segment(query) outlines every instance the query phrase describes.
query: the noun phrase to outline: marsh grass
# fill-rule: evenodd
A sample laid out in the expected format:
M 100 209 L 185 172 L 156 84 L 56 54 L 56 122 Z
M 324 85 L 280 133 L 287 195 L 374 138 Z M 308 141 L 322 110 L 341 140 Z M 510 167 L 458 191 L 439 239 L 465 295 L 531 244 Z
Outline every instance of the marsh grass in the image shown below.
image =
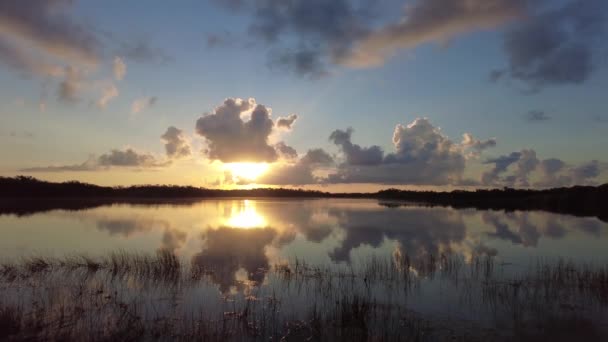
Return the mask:
M 401 254 L 388 257 L 372 255 L 347 265 L 314 265 L 297 258 L 265 270 L 266 283 L 249 285 L 233 292 L 220 293 L 213 274 L 219 270 L 193 265 L 170 252 L 163 250 L 151 255 L 119 251 L 103 256 L 72 255 L 63 257 L 36 256 L 0 263 L 0 340 L 85 340 L 98 341 L 121 340 L 261 340 L 436 341 L 443 340 L 470 341 L 526 339 L 537 340 L 552 335 L 564 326 L 591 338 L 608 336 L 602 322 L 608 318 L 608 268 L 563 261 L 540 260 L 511 274 L 505 274 L 494 258 L 486 256 L 474 256 L 467 261 L 460 256 L 444 254 L 415 259 Z M 452 315 L 424 311 L 426 300 L 436 296 L 454 297 L 460 308 Z M 434 283 L 449 289 L 448 295 L 434 292 Z

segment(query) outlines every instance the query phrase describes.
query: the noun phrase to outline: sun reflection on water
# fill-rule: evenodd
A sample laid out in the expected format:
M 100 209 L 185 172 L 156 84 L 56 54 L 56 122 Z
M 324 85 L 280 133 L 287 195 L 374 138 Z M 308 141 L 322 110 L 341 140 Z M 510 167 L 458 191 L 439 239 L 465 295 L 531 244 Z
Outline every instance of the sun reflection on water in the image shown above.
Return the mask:
M 258 228 L 262 228 L 268 225 L 267 221 L 262 215 L 258 213 L 255 207 L 255 203 L 249 200 L 244 200 L 241 206 L 233 206 L 231 212 L 230 216 L 226 223 L 229 227 L 245 229 Z

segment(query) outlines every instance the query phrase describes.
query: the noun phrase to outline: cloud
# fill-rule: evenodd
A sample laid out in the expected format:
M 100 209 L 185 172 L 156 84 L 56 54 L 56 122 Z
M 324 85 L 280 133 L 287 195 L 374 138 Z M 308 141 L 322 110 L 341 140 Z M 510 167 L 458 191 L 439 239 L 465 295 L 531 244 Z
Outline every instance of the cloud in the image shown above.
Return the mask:
M 521 0 L 417 0 L 410 5 L 409 1 L 403 16 L 398 22 L 392 23 L 374 30 L 368 34 L 360 41 L 356 43 L 351 53 L 342 62 L 348 65 L 360 67 L 374 66 L 382 63 L 401 49 L 409 49 L 425 43 L 436 42 L 442 43 L 458 35 L 478 30 L 493 29 L 523 16 L 526 10 L 525 1 Z
M 283 158 L 290 159 L 296 158 L 298 155 L 296 150 L 292 147 L 287 145 L 283 142 L 282 141 L 274 145 L 275 150 L 279 153 L 279 155 L 283 157 Z
M 352 42 L 366 32 L 370 17 L 368 9 L 369 5 L 357 6 L 354 1 L 346 0 L 295 0 L 287 1 L 265 0 L 259 1 L 214 1 L 231 11 L 246 11 L 252 18 L 249 28 L 249 33 L 255 38 L 274 47 L 270 51 L 270 65 L 281 67 L 301 75 L 317 77 L 327 74 L 326 68 L 328 63 L 336 63 L 348 50 Z M 294 43 L 286 45 L 286 40 Z
M 69 0 L 50 0 L 46 1 L 1 1 L 0 6 L 0 33 L 11 36 L 45 53 L 64 59 L 87 64 L 95 64 L 98 59 L 99 42 L 93 31 L 87 27 L 78 23 L 71 17 L 69 10 L 75 1 Z
M 262 184 L 285 185 L 301 185 L 316 184 L 321 182 L 323 178 L 315 176 L 314 172 L 318 168 L 332 165 L 334 162 L 333 158 L 325 151 L 321 149 L 310 149 L 298 162 L 281 165 L 276 165 L 265 174 L 258 179 L 257 183 Z
M 377 146 L 363 148 L 349 141 L 352 130 L 342 131 L 334 131 L 330 137 L 335 144 L 342 147 L 342 152 L 345 157 L 345 163 L 341 164 L 334 174 L 330 174 L 327 181 L 331 183 L 365 183 L 398 184 L 434 185 L 457 184 L 461 182 L 466 160 L 461 147 L 453 142 L 426 119 L 418 118 L 407 126 L 397 125 L 393 135 L 394 152 L 385 155 Z
M 118 57 L 115 57 L 113 61 L 113 73 L 114 77 L 117 81 L 121 81 L 125 76 L 126 75 L 127 67 L 125 63 L 122 58 Z
M 348 164 L 351 165 L 377 165 L 383 162 L 384 151 L 378 146 L 373 146 L 365 148 L 351 142 L 351 137 L 353 132 L 353 128 L 349 128 L 345 131 L 341 130 L 336 130 L 332 132 L 329 138 L 334 144 L 340 146 Z
M 206 39 L 206 43 L 207 47 L 211 48 L 228 46 L 233 44 L 235 40 L 235 39 L 230 32 L 226 31 L 219 33 L 213 33 L 207 34 Z
M 598 161 L 594 160 L 577 165 L 569 165 L 565 162 L 556 158 L 551 158 L 542 160 L 538 159 L 536 152 L 532 149 L 524 149 L 520 151 L 490 159 L 483 163 L 487 165 L 493 165 L 492 169 L 485 171 L 482 176 L 482 184 L 491 186 L 526 187 L 533 185 L 540 188 L 570 186 L 575 185 L 593 185 L 597 183 L 596 180 L 607 167 Z M 529 179 L 536 174 L 537 181 L 533 183 Z
M 128 168 L 157 168 L 167 166 L 170 162 L 162 162 L 156 159 L 153 155 L 146 153 L 140 153 L 131 148 L 128 148 L 124 150 L 114 149 L 107 153 L 103 154 L 98 157 L 91 157 L 86 161 L 80 164 L 39 167 L 27 168 L 18 170 L 22 172 L 68 172 L 91 171 L 105 170 L 113 167 Z
M 466 148 L 470 148 L 480 152 L 485 150 L 496 146 L 497 142 L 495 138 L 493 138 L 483 141 L 477 139 L 470 133 L 463 133 L 463 140 L 461 144 Z
M 537 110 L 532 110 L 525 114 L 525 119 L 530 122 L 539 122 L 551 120 L 552 118 L 543 111 Z
M 559 159 L 555 158 L 551 158 L 540 161 L 538 171 L 539 169 L 540 178 L 541 180 L 535 185 L 541 187 L 560 187 L 569 185 L 572 181 L 570 177 L 561 173 L 567 168 L 567 164 L 563 161 Z
M 166 53 L 163 49 L 153 46 L 145 39 L 139 38 L 141 39 L 134 39 L 118 42 L 119 46 L 116 53 L 131 61 L 139 63 L 157 63 L 164 64 L 173 60 L 173 57 Z
M 196 133 L 206 139 L 208 147 L 206 153 L 210 159 L 219 160 L 225 163 L 236 162 L 273 162 L 277 160 L 278 154 L 274 147 L 269 144 L 269 137 L 275 125 L 271 117 L 271 109 L 263 105 L 256 104 L 255 99 L 244 100 L 236 98 L 227 98 L 222 105 L 214 109 L 214 111 L 199 118 L 196 123 Z
M 293 126 L 293 125 L 298 118 L 298 114 L 290 114 L 289 116 L 285 117 L 281 117 L 277 120 L 276 124 L 278 128 L 282 128 L 287 130 L 291 130 Z
M 59 100 L 68 103 L 72 103 L 80 101 L 79 94 L 83 89 L 85 85 L 83 79 L 83 72 L 75 67 L 69 66 L 65 68 L 65 75 L 64 79 L 60 82 L 58 90 L 58 96 Z
M 138 167 L 155 167 L 161 165 L 157 162 L 155 157 L 149 154 L 141 154 L 130 148 L 123 150 L 113 149 L 108 153 L 101 155 L 98 159 L 98 165 L 103 166 L 115 166 Z
M 572 176 L 573 180 L 576 184 L 582 184 L 586 183 L 595 178 L 599 176 L 602 170 L 605 166 L 600 164 L 600 162 L 596 160 L 592 160 L 581 165 L 574 167 L 571 171 Z
M 394 22 L 377 24 L 376 12 L 378 6 L 376 2 L 340 0 L 329 1 L 323 0 L 299 0 L 283 1 L 267 0 L 253 1 L 232 1 L 222 6 L 233 11 L 243 11 L 251 14 L 250 35 L 272 46 L 270 59 L 271 65 L 283 67 L 300 75 L 315 78 L 327 75 L 329 65 L 344 65 L 354 67 L 367 67 L 381 64 L 398 50 L 413 48 L 429 42 L 443 42 L 460 34 L 483 29 L 493 29 L 525 15 L 527 0 L 418 0 L 408 3 L 403 16 Z
M 466 156 L 469 158 L 478 158 L 481 154 L 481 153 L 487 149 L 495 147 L 497 144 L 496 138 L 491 138 L 483 141 L 475 138 L 471 133 L 463 133 L 463 141 L 460 143 L 464 150 L 468 150 L 470 151 Z
M 189 157 L 191 154 L 191 146 L 182 130 L 178 129 L 174 126 L 170 126 L 167 130 L 161 137 L 165 145 L 165 150 L 168 158 L 173 159 L 178 158 Z
M 109 102 L 118 96 L 119 94 L 118 88 L 113 84 L 109 84 L 103 88 L 101 97 L 98 99 L 97 103 L 96 103 L 99 108 L 105 108 Z
M 572 0 L 561 7 L 545 9 L 529 14 L 527 18 L 507 33 L 505 38 L 504 47 L 508 60 L 508 65 L 505 69 L 493 71 L 491 78 L 495 80 L 506 77 L 523 82 L 529 87 L 528 91 L 535 92 L 548 85 L 567 84 L 580 84 L 587 80 L 592 74 L 595 67 L 594 54 L 596 44 L 606 38 L 606 18 L 608 11 L 608 3 L 603 0 Z
M 7 39 L 3 39 L 0 35 L 0 62 L 12 69 L 14 69 L 28 76 L 32 75 L 45 77 L 50 76 L 58 77 L 64 74 L 64 71 L 62 67 L 56 64 L 48 62 L 16 44 L 12 44 Z
M 143 111 L 144 110 L 155 105 L 158 99 L 155 95 L 151 97 L 145 97 L 139 98 L 133 101 L 131 108 L 131 112 L 132 114 L 136 114 Z

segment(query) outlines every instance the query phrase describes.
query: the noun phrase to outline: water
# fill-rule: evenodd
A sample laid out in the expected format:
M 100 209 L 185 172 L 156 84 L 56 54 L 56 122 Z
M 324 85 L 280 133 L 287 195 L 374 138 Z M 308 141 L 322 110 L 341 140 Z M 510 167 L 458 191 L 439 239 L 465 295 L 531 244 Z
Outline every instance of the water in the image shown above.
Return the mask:
M 154 252 L 159 249 L 168 249 L 187 259 L 200 255 L 213 255 L 221 260 L 222 254 L 238 255 L 251 262 L 250 268 L 264 267 L 296 256 L 312 263 L 348 263 L 370 253 L 388 255 L 398 249 L 415 257 L 421 257 L 449 252 L 460 254 L 468 258 L 473 254 L 488 253 L 505 262 L 519 264 L 541 257 L 565 257 L 581 261 L 608 262 L 608 251 L 605 247 L 608 236 L 608 224 L 595 218 L 583 218 L 540 212 L 514 212 L 463 210 L 436 207 L 396 206 L 371 200 L 322 199 L 318 200 L 208 200 L 145 205 L 139 204 L 111 204 L 80 210 L 54 210 L 34 212 L 24 215 L 6 214 L 0 216 L 0 258 L 41 254 L 61 255 L 68 253 L 83 253 L 98 255 L 119 249 L 142 252 Z
M 256 332 L 234 326 L 224 337 L 247 336 L 253 339 L 284 334 L 285 325 L 305 321 L 302 336 L 316 336 L 311 322 L 340 321 L 341 327 L 362 325 L 344 319 L 347 310 L 350 317 L 365 307 L 365 340 L 378 331 L 398 331 L 407 327 L 414 336 L 427 328 L 402 323 L 411 314 L 429 326 L 448 325 L 454 334 L 461 329 L 479 331 L 479 327 L 507 336 L 518 326 L 528 327 L 530 311 L 581 308 L 576 317 L 599 325 L 606 317 L 606 303 L 599 303 L 597 295 L 551 288 L 557 278 L 539 280 L 538 264 L 557 265 L 567 262 L 578 267 L 603 267 L 608 264 L 608 224 L 592 217 L 578 217 L 541 212 L 516 212 L 465 210 L 369 200 L 328 199 L 310 200 L 240 200 L 224 199 L 147 204 L 68 204 L 34 205 L 26 210 L 5 209 L 0 217 L 0 259 L 18 263 L 32 256 L 61 258 L 78 254 L 100 259 L 116 251 L 153 255 L 160 250 L 172 253 L 190 270 L 204 270 L 195 276 L 188 273 L 171 282 L 146 279 L 145 275 L 128 273 L 118 281 L 106 273 L 85 272 L 87 276 L 49 267 L 41 274 L 27 273 L 28 285 L 14 279 L 4 281 L 5 295 L 0 301 L 29 310 L 33 304 L 24 298 L 24 289 L 35 288 L 39 301 L 48 303 L 47 309 L 52 311 L 51 297 L 70 297 L 61 289 L 83 283 L 88 290 L 112 294 L 126 305 L 135 305 L 134 312 L 148 324 L 178 314 L 184 317 L 202 313 L 199 318 L 214 326 L 221 320 L 240 320 L 245 312 L 257 312 L 250 320 Z M 517 280 L 530 286 L 530 291 L 510 291 Z M 63 305 L 93 309 L 92 302 L 69 304 L 64 298 Z M 349 330 L 330 337 L 360 336 Z M 541 293 L 552 297 L 542 302 L 535 302 Z M 178 330 L 187 338 L 188 328 Z M 40 289 L 40 282 L 49 288 Z

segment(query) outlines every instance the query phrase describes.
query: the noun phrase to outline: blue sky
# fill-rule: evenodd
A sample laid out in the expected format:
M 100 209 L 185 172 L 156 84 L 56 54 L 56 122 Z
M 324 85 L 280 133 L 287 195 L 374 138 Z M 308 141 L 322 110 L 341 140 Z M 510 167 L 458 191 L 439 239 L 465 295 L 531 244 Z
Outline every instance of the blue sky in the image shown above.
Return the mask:
M 547 158 L 558 158 L 569 166 L 558 171 L 564 174 L 595 159 L 600 175 L 579 180 L 593 184 L 606 180 L 604 172 L 607 120 L 605 91 L 608 87 L 607 50 L 604 30 L 573 34 L 572 44 L 586 44 L 593 56 L 593 70 L 580 82 L 547 82 L 531 93 L 524 91 L 530 84 L 512 77 L 493 82 L 489 79 L 492 70 L 508 68 L 510 60 L 504 45 L 508 34 L 529 22 L 540 21 L 545 12 L 577 1 L 547 1 L 536 7 L 521 0 L 523 14 L 480 28 L 478 23 L 456 33 L 444 31 L 440 39 L 430 39 L 396 49 L 378 65 L 358 67 L 334 61 L 325 49 L 319 50 L 327 75 L 315 76 L 297 72 L 275 62 L 272 57 L 305 44 L 328 44 L 323 31 L 310 33 L 310 29 L 284 28 L 279 41 L 268 41 L 251 33 L 263 1 L 232 1 L 240 7 L 232 7 L 221 1 L 132 1 L 78 1 L 74 4 L 53 0 L 58 6 L 46 15 L 52 19 L 59 13 L 98 39 L 97 60 L 85 73 L 80 82 L 86 84 L 77 101 L 64 101 L 56 96 L 61 77 L 43 76 L 17 68 L 0 57 L 0 81 L 2 85 L 0 117 L 0 151 L 4 157 L 0 172 L 4 175 L 28 174 L 54 180 L 79 179 L 109 184 L 127 184 L 131 182 L 189 183 L 208 186 L 215 182 L 225 186 L 249 183 L 242 180 L 224 179 L 221 159 L 214 162 L 208 151 L 209 137 L 195 131 L 196 120 L 223 104 L 225 98 L 254 98 L 257 103 L 272 108 L 272 120 L 295 112 L 299 117 L 290 131 L 275 130 L 268 138 L 270 144 L 280 140 L 297 150 L 301 159 L 310 148 L 322 148 L 334 157 L 334 164 L 314 167 L 314 184 L 328 184 L 322 175 L 337 169 L 342 183 L 358 182 L 347 162 L 348 152 L 327 139 L 334 130 L 353 127 L 352 142 L 363 147 L 379 145 L 387 155 L 395 150 L 392 139 L 396 124 L 407 125 L 424 116 L 454 145 L 449 149 L 461 149 L 462 134 L 469 133 L 482 141 L 496 137 L 496 145 L 466 159 L 466 170 L 460 170 L 457 182 L 451 175 L 427 181 L 404 177 L 397 185 L 457 186 L 470 183 L 494 165 L 497 157 L 525 149 L 534 149 L 538 166 Z M 353 39 L 348 48 L 375 39 L 383 44 L 382 29 L 400 22 L 415 21 L 417 13 L 404 7 L 421 7 L 438 0 L 376 1 L 366 33 Z M 122 151 L 130 148 L 158 159 L 153 165 L 104 165 L 85 170 L 44 170 L 49 166 L 76 165 L 105 154 L 114 149 Z M 27 46 L 29 52 L 65 68 L 80 63 L 60 55 L 50 56 L 45 46 L 7 24 L 0 31 L 0 40 Z M 159 166 L 167 157 L 160 137 L 170 125 L 179 128 L 191 149 L 191 156 Z M 0 7 L 0 14 L 10 19 L 48 5 L 33 0 L 29 5 Z M 504 182 L 510 172 L 519 173 L 514 163 L 491 184 L 474 185 L 534 185 L 531 180 L 547 176 L 530 174 L 530 181 Z M 103 109 L 95 104 L 102 88 L 112 83 L 119 92 Z M 460 21 L 477 20 L 473 9 L 456 8 L 439 9 Z M 113 79 L 113 59 L 120 58 L 128 69 L 122 80 Z M 154 103 L 137 113 L 131 113 L 134 100 L 155 98 Z M 327 1 L 311 1 L 307 13 L 326 10 Z M 128 56 L 128 50 L 140 45 L 150 48 L 143 56 Z M 422 18 L 424 27 L 441 24 L 438 14 Z M 299 159 L 254 160 L 274 164 L 297 164 Z M 530 121 L 527 116 L 530 111 L 541 111 L 549 119 Z M 359 8 L 357 1 L 338 1 L 348 8 Z M 406 24 L 398 39 L 409 39 Z M 385 167 L 381 165 L 363 165 L 371 171 Z M 219 37 L 220 42 L 211 47 L 209 37 Z M 498 9 L 507 12 L 515 1 Z M 597 20 L 602 28 L 606 21 L 603 15 Z M 300 1 L 290 0 L 296 7 Z

